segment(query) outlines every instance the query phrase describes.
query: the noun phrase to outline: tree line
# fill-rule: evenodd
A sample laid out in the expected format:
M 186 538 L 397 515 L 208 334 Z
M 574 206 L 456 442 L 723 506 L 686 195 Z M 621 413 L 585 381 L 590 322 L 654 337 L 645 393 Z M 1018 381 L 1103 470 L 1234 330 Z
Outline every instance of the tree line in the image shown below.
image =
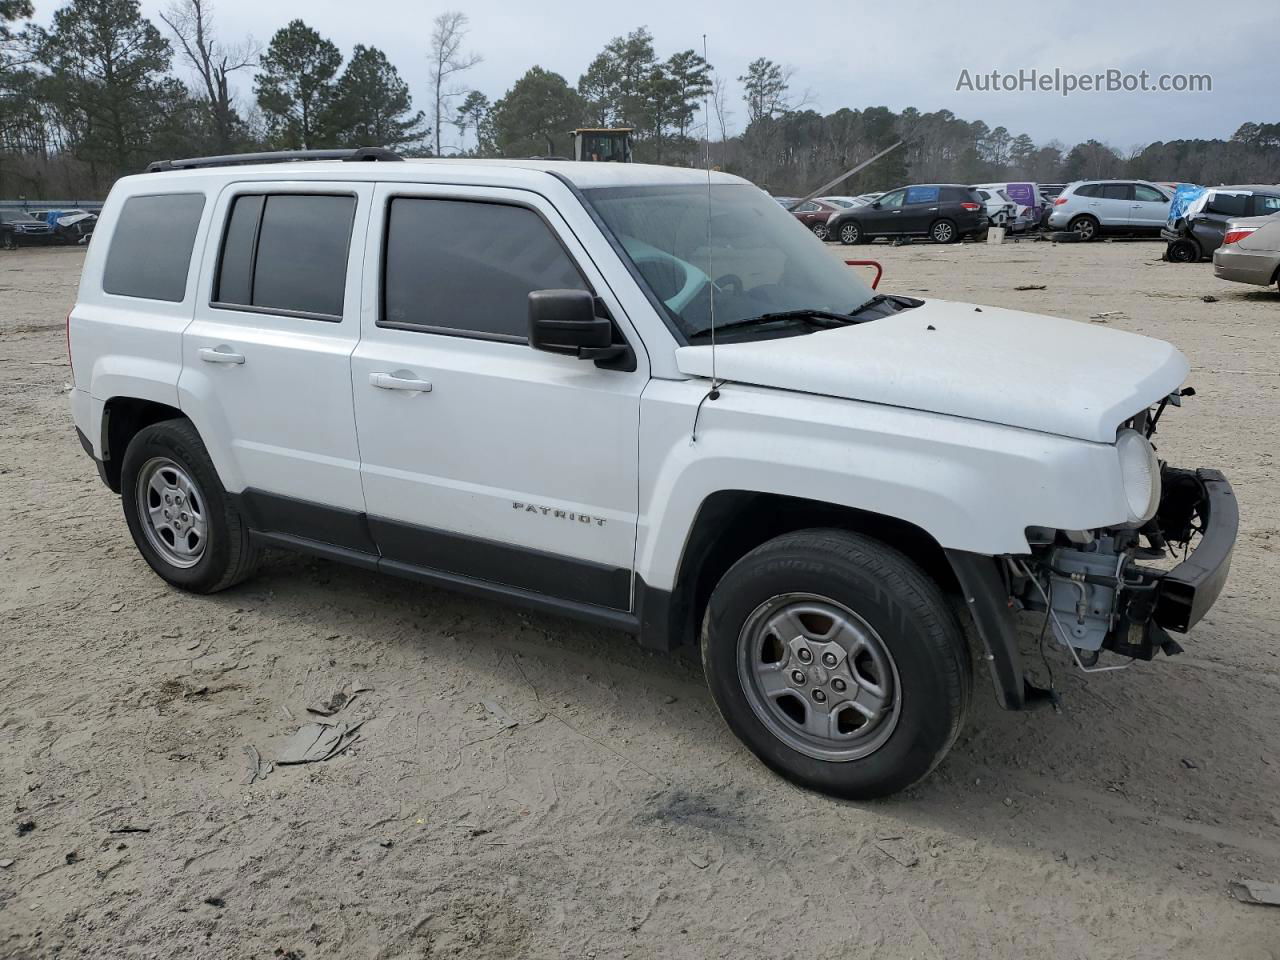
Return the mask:
M 417 109 L 409 86 L 381 49 L 357 44 L 348 53 L 298 18 L 283 25 L 263 48 L 250 39 L 221 36 L 210 0 L 174 0 L 155 23 L 142 15 L 138 0 L 69 0 L 45 27 L 30 23 L 31 0 L 0 0 L 0 197 L 103 196 L 113 180 L 159 158 L 256 150 L 381 145 L 412 156 L 569 156 L 572 128 L 585 125 L 633 127 L 637 161 L 693 166 L 710 161 L 777 193 L 803 193 L 897 141 L 907 144 L 842 186 L 849 193 L 914 181 L 980 182 L 1027 179 L 1042 182 L 1121 176 L 1217 183 L 1274 180 L 1280 153 L 1280 123 L 1246 123 L 1229 139 L 1158 142 L 1124 153 L 1093 139 L 1069 147 L 956 117 L 952 112 L 874 107 L 819 113 L 795 87 L 793 72 L 766 57 L 756 58 L 736 80 L 736 90 L 693 48 L 660 55 L 652 35 L 644 26 L 608 41 L 575 82 L 535 64 L 494 100 L 465 82 L 482 55 L 469 47 L 469 18 L 454 10 L 436 16 L 426 50 L 430 81 Z

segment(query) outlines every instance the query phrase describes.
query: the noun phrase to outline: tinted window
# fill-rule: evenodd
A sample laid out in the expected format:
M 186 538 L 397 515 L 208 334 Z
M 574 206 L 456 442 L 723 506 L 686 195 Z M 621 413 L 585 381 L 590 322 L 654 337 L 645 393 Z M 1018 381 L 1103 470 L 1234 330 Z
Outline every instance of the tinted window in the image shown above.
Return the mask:
M 1101 185 L 1095 184 L 1087 184 L 1078 188 L 1074 191 L 1075 195 L 1080 197 L 1093 198 L 1101 196 Z
M 1167 198 L 1154 188 L 1140 184 L 1134 184 L 1134 199 L 1143 202 L 1153 202 L 1162 203 L 1167 202 Z
M 297 195 L 241 195 L 234 202 L 225 235 L 215 300 L 220 303 L 299 313 L 328 318 L 342 317 L 349 246 L 356 199 L 348 196 Z
M 205 199 L 203 194 L 173 194 L 130 197 L 124 204 L 111 237 L 102 286 L 106 293 L 178 303 L 184 299 L 192 251 Z
M 1101 189 L 1100 196 L 1105 199 L 1116 200 L 1121 200 L 1132 199 L 1133 193 L 1131 184 L 1118 184 L 1112 183 L 1101 185 Z
M 1255 203 L 1254 213 L 1257 215 L 1269 215 L 1280 211 L 1280 196 L 1262 195 L 1255 195 L 1254 199 Z
M 529 292 L 544 289 L 589 289 L 569 256 L 540 217 L 528 208 L 491 203 L 398 197 L 391 202 L 387 231 L 383 285 L 383 322 L 457 330 L 527 340 Z
M 1206 208 L 1208 212 L 1230 216 L 1245 216 L 1250 196 L 1243 194 L 1214 193 L 1206 204 Z

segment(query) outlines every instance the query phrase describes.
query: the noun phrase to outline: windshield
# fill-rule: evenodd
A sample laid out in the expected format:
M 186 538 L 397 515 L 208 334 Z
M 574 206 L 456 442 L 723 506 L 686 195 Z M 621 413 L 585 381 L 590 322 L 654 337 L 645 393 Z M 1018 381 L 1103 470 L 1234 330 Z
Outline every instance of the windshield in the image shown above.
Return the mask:
M 873 293 L 854 271 L 835 258 L 813 234 L 762 191 L 748 183 L 711 185 L 672 185 L 586 189 L 588 200 L 613 233 L 656 299 L 662 303 L 673 328 L 686 342 L 710 331 L 713 291 L 716 328 L 769 313 L 810 310 L 847 314 L 872 299 Z M 813 326 L 795 322 L 782 329 L 754 329 L 734 334 L 735 339 L 756 339 L 812 332 Z

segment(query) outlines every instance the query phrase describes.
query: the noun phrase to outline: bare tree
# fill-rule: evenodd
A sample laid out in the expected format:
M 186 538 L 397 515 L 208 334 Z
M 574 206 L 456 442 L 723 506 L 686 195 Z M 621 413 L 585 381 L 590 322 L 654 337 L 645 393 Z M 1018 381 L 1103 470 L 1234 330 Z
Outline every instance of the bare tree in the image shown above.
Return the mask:
M 213 19 L 213 5 L 211 0 L 175 0 L 160 16 L 178 41 L 183 56 L 197 74 L 203 86 L 212 125 L 220 149 L 231 149 L 234 144 L 237 119 L 228 78 L 234 72 L 251 67 L 257 63 L 260 51 L 251 37 L 231 46 L 217 40 Z
M 720 139 L 722 146 L 727 139 L 727 124 L 733 113 L 727 108 L 728 86 L 724 79 L 717 75 L 714 80 L 711 95 L 712 106 L 720 132 Z
M 463 53 L 462 48 L 469 22 L 467 15 L 459 11 L 447 11 L 435 17 L 431 45 L 431 78 L 434 89 L 434 151 L 436 156 L 441 155 L 441 133 L 443 125 L 447 122 L 446 111 L 448 101 L 463 94 L 466 90 L 451 86 L 451 78 L 473 67 L 483 59 L 480 55 Z

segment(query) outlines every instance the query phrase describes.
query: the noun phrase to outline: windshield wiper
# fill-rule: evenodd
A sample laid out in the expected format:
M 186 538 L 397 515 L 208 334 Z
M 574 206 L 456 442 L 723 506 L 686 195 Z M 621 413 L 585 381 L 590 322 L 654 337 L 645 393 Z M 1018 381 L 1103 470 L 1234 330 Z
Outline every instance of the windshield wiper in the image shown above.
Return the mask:
M 870 309 L 883 304 L 891 304 L 900 310 L 913 308 L 923 305 L 924 301 L 909 297 L 884 294 L 876 294 L 850 312 L 850 317 L 855 317 L 859 314 Z
M 856 318 L 847 314 L 812 308 L 803 308 L 791 310 L 767 313 L 715 326 L 716 334 L 791 320 L 805 320 L 823 328 L 832 328 L 859 322 Z M 710 336 L 711 329 L 707 328 L 689 335 L 690 340 Z

